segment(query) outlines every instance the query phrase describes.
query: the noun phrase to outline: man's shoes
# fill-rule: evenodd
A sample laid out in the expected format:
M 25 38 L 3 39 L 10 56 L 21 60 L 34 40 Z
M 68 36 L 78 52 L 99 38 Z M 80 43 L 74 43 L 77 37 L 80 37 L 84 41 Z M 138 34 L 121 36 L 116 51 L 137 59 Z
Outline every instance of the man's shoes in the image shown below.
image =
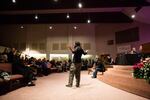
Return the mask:
M 72 87 L 72 85 L 66 85 L 66 87 Z
M 28 84 L 26 85 L 30 86 L 34 86 L 36 85 L 32 82 L 28 82 Z
M 95 77 L 91 76 L 93 77 L 90 78 L 97 78 Z
M 76 87 L 79 87 L 79 85 L 76 85 Z

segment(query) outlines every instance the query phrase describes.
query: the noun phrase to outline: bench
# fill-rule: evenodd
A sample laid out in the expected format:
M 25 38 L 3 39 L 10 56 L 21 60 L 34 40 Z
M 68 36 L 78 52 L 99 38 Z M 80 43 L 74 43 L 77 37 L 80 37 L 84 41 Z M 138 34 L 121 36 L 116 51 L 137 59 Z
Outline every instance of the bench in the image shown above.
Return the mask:
M 10 80 L 7 80 L 7 81 L 1 78 L 0 79 L 0 88 L 1 88 L 0 92 L 3 92 L 4 89 L 4 92 L 7 88 L 8 91 L 13 89 L 16 83 L 20 84 L 21 81 L 23 81 L 23 75 L 19 74 L 17 74 L 13 75 L 12 72 L 12 64 L 8 63 L 0 63 L 0 70 L 7 72 L 10 74 Z

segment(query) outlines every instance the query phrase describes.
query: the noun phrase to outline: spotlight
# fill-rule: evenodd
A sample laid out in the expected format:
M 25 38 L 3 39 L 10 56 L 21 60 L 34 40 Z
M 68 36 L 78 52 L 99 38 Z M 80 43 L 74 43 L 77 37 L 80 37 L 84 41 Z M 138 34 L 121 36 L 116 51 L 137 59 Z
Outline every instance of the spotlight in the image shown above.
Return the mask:
M 74 27 L 75 31 L 77 28 L 75 25 Z
M 58 0 L 54 0 L 54 2 L 58 2 Z
M 22 29 L 25 27 L 23 26 L 19 27 Z
M 91 20 L 89 19 L 88 18 L 87 23 L 91 23 Z
M 52 29 L 54 27 L 50 26 L 49 25 L 49 29 Z
M 68 13 L 66 17 L 68 20 L 70 17 Z
M 134 14 L 130 16 L 132 17 L 130 18 L 134 19 L 135 18 L 135 14 Z
M 35 19 L 37 20 L 38 19 L 38 15 L 35 15 Z
M 13 3 L 16 3 L 16 0 L 12 0 Z
M 80 8 L 82 8 L 82 3 L 80 1 L 78 4 L 79 9 Z

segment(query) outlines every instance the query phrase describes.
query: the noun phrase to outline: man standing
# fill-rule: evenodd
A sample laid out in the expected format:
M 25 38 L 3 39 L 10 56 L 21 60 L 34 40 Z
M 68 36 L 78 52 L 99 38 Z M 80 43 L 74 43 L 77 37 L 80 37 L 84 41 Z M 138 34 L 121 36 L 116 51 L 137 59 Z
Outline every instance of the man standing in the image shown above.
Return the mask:
M 73 50 L 70 46 L 69 48 L 74 55 L 73 59 L 73 63 L 70 68 L 69 79 L 68 85 L 65 86 L 70 87 L 72 87 L 73 83 L 74 75 L 76 79 L 76 87 L 79 87 L 80 85 L 80 72 L 82 64 L 81 61 L 81 57 L 83 53 L 84 55 L 87 54 L 87 50 L 86 53 L 81 47 L 81 46 L 80 42 L 75 42 L 75 45 Z

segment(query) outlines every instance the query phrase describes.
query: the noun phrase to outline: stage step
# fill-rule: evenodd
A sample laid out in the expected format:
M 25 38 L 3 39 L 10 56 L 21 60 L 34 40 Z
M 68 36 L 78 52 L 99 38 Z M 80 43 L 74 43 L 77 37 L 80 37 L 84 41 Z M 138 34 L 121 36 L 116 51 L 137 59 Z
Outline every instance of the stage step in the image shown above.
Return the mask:
M 103 79 L 101 80 L 105 79 L 103 80 L 107 79 L 105 80 L 110 79 L 107 81 L 114 82 L 122 84 L 128 84 L 126 85 L 130 84 L 128 85 L 133 85 L 137 87 L 140 86 L 146 86 L 144 85 L 149 86 L 150 86 L 147 82 L 146 84 L 146 81 L 143 79 L 136 79 L 128 75 L 115 74 L 109 73 L 105 73 L 102 75 L 98 75 L 98 77 L 100 80 Z
M 105 65 L 105 68 L 113 68 L 113 65 Z
M 111 65 L 113 66 L 113 70 L 114 69 L 127 70 L 133 70 L 133 66 L 125 65 Z
M 143 79 L 136 79 L 132 77 L 132 67 L 130 66 L 126 67 L 128 66 L 115 66 L 112 68 L 108 68 L 106 72 L 105 71 L 103 75 L 99 74 L 98 75 L 98 79 L 110 85 L 118 88 L 132 93 L 135 94 L 142 96 L 146 98 L 149 98 L 150 100 L 150 84 L 149 84 Z
M 128 75 L 132 76 L 132 72 L 134 71 L 130 70 L 124 70 L 118 69 L 111 68 L 107 69 L 106 73 L 112 73 L 117 74 L 115 73 L 120 74 Z

